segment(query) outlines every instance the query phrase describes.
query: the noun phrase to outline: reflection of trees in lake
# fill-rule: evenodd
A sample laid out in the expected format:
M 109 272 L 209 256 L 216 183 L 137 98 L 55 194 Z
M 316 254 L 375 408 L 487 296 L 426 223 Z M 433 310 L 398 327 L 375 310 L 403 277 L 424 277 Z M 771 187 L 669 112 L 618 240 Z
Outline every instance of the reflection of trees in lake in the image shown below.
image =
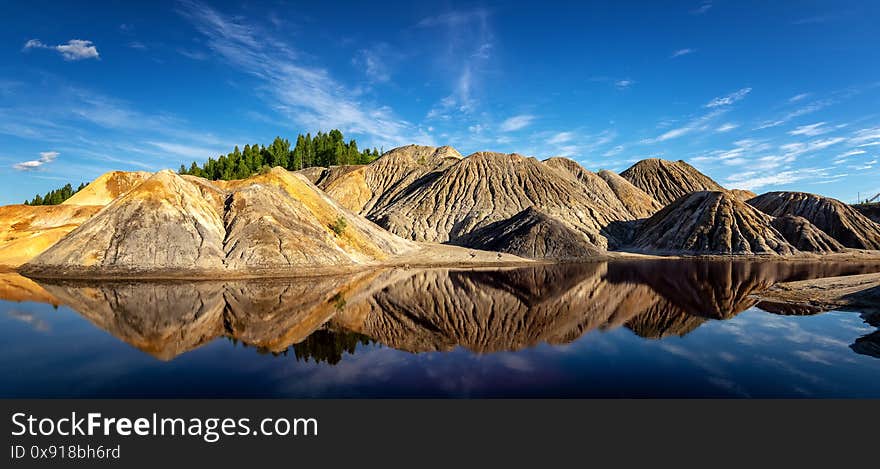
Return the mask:
M 370 345 L 376 341 L 367 336 L 353 332 L 322 329 L 314 332 L 303 341 L 292 345 L 291 348 L 297 361 L 334 364 L 340 363 L 344 353 L 353 354 L 358 346 Z

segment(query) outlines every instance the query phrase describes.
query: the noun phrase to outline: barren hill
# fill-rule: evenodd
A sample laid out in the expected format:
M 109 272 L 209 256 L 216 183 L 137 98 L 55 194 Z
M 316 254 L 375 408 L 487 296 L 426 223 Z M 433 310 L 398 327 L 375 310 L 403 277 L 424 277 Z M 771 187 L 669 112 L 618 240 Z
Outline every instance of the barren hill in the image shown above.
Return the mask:
M 602 251 L 587 240 L 583 234 L 569 227 L 560 221 L 541 212 L 533 207 L 530 207 L 511 218 L 493 223 L 459 239 L 458 244 L 484 250 L 510 253 L 522 257 L 540 259 L 575 259 L 598 254 Z
M 853 207 L 860 213 L 876 223 L 880 223 L 880 202 L 876 203 L 864 204 L 853 205 Z
M 18 267 L 44 251 L 97 212 L 105 205 L 147 179 L 152 174 L 145 172 L 134 172 L 112 171 L 100 176 L 60 205 L 12 205 L 0 207 L 0 266 L 11 267 Z
M 317 185 L 349 209 L 366 216 L 376 212 L 389 204 L 396 198 L 412 187 L 418 187 L 461 159 L 461 155 L 450 146 L 436 147 L 414 145 L 410 145 L 390 150 L 375 161 L 366 166 L 331 168 L 317 180 Z
M 0 266 L 17 267 L 26 262 L 45 250 L 100 210 L 101 206 L 86 206 L 58 205 L 42 206 L 11 205 L 0 207 Z
M 84 273 L 95 271 L 110 273 L 145 272 L 160 272 L 185 267 L 195 270 L 221 270 L 223 266 L 223 242 L 225 235 L 222 219 L 194 186 L 168 169 L 157 173 L 135 188 L 115 200 L 97 215 L 84 223 L 59 242 L 32 260 L 22 268 L 25 272 Z
M 578 163 L 570 159 L 562 157 L 553 157 L 543 161 L 543 163 L 572 176 L 585 187 L 588 193 L 591 194 L 595 202 L 601 204 L 607 204 L 611 210 L 628 210 L 609 185 L 605 180 L 594 173 L 585 169 Z
M 152 173 L 141 171 L 132 172 L 118 171 L 112 171 L 103 174 L 94 180 L 67 200 L 62 203 L 66 205 L 107 205 L 115 199 L 151 177 Z
M 632 215 L 619 203 L 614 205 L 599 199 L 574 178 L 534 159 L 515 154 L 476 153 L 457 162 L 435 177 L 431 176 L 415 190 L 402 192 L 392 204 L 371 213 L 371 219 L 390 231 L 403 237 L 420 241 L 439 242 L 452 242 L 476 230 L 511 217 L 532 206 L 583 233 L 591 243 L 602 249 L 619 243 L 619 238 L 624 237 L 623 229 L 613 226 L 614 222 L 633 220 Z
M 738 189 L 732 189 L 728 192 L 730 192 L 740 200 L 746 202 L 751 199 L 758 195 L 753 192 L 748 190 Z
M 276 167 L 271 172 L 242 181 L 239 188 L 233 190 L 227 200 L 225 213 L 226 237 L 224 244 L 227 268 L 236 269 L 265 269 L 295 266 L 340 265 L 386 259 L 389 255 L 400 254 L 415 249 L 413 244 L 390 234 L 346 209 L 309 183 L 304 176 L 294 174 Z M 345 220 L 345 228 L 336 233 L 332 228 L 340 218 Z
M 655 199 L 619 175 L 609 170 L 603 170 L 598 173 L 599 177 L 603 179 L 616 196 L 624 205 L 633 216 L 637 218 L 645 218 L 649 217 L 661 209 L 663 205 Z
M 779 231 L 787 241 L 788 240 L 796 249 L 807 252 L 826 253 L 845 251 L 845 247 L 837 241 L 819 229 L 803 217 L 791 215 L 776 217 L 770 224 Z
M 750 200 L 749 204 L 768 214 L 775 216 L 793 215 L 803 217 L 821 230 L 847 247 L 861 249 L 876 250 L 880 249 L 880 226 L 869 219 L 848 205 L 838 200 L 802 192 L 769 192 Z
M 680 160 L 676 162 L 653 158 L 640 161 L 621 173 L 622 177 L 626 179 L 664 205 L 670 204 L 680 197 L 689 193 L 699 191 L 723 191 L 723 187 L 685 162 Z
M 752 254 L 785 255 L 795 254 L 797 250 L 771 225 L 772 218 L 748 205 L 727 192 L 717 191 L 704 191 L 692 193 L 677 200 L 644 222 L 632 245 L 640 251 L 660 253 L 721 254 Z
M 328 268 L 369 264 L 408 263 L 523 262 L 522 258 L 451 246 L 422 245 L 397 237 L 344 207 L 315 186 L 303 175 L 275 168 L 270 171 L 244 180 L 214 181 L 162 171 L 120 197 L 59 242 L 23 267 L 22 272 L 39 277 L 90 276 L 178 277 L 183 276 L 211 276 L 221 272 L 242 275 L 302 275 L 310 269 L 321 269 L 321 273 L 328 273 Z

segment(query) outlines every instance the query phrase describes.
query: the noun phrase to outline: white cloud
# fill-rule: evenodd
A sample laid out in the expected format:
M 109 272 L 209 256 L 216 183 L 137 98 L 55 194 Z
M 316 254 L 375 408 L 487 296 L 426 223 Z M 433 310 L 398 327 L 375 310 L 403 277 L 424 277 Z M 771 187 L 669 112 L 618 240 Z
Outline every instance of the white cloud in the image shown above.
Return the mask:
M 867 128 L 856 131 L 850 139 L 849 142 L 858 146 L 861 147 L 880 145 L 880 127 L 875 127 L 873 128 Z
M 682 48 L 684 49 L 680 49 L 673 52 L 670 57 L 674 58 L 694 53 L 695 51 L 694 49 L 688 48 Z
M 574 139 L 574 132 L 559 132 L 554 135 L 548 139 L 547 143 L 557 145 L 555 144 L 560 144 L 568 142 Z
M 615 81 L 614 86 L 619 89 L 624 90 L 622 89 L 627 89 L 637 82 L 633 81 L 635 80 L 627 79 L 623 79 Z
M 756 171 L 747 171 L 742 173 L 734 174 L 725 180 L 725 184 L 734 187 L 747 190 L 753 190 L 768 186 L 777 186 L 807 180 L 812 180 L 818 182 L 828 182 L 842 178 L 846 174 L 830 174 L 826 169 L 818 168 L 806 168 L 802 169 L 786 170 L 769 175 L 760 173 Z
M 812 94 L 808 93 L 803 93 L 792 96 L 788 101 L 788 102 L 793 103 L 798 102 L 810 96 Z
M 823 126 L 826 122 L 819 122 L 814 124 L 799 126 L 793 130 L 788 132 L 789 135 L 798 136 L 796 135 L 813 136 L 817 136 L 831 131 L 833 130 Z
M 834 137 L 825 139 L 815 140 L 808 142 L 798 142 L 781 145 L 779 149 L 785 152 L 785 156 L 798 156 L 806 153 L 818 151 L 840 143 L 846 141 L 846 139 L 842 137 Z
M 735 129 L 739 127 L 739 125 L 738 124 L 730 123 L 725 123 L 716 128 L 717 133 L 718 132 L 722 132 L 722 133 L 730 131 Z
M 14 170 L 27 171 L 35 170 L 54 161 L 58 156 L 60 152 L 52 151 L 48 151 L 46 152 L 40 152 L 40 159 L 21 162 L 13 165 Z
M 35 49 L 45 49 L 54 50 L 60 53 L 65 60 L 72 61 L 87 59 L 99 59 L 99 54 L 92 41 L 76 39 L 69 40 L 66 44 L 54 45 L 48 45 L 43 43 L 37 39 L 31 39 L 26 42 L 24 46 L 24 50 Z
M 523 114 L 511 117 L 507 119 L 500 124 L 499 129 L 503 132 L 509 132 L 519 130 L 526 127 L 532 123 L 536 116 L 528 115 Z
M 703 107 L 712 108 L 730 105 L 742 99 L 749 94 L 752 88 L 747 87 L 736 91 L 726 96 L 721 97 L 717 97 L 713 99 Z
M 852 150 L 847 152 L 846 152 L 839 155 L 835 158 L 848 158 L 846 157 L 861 155 L 867 153 L 863 150 Z

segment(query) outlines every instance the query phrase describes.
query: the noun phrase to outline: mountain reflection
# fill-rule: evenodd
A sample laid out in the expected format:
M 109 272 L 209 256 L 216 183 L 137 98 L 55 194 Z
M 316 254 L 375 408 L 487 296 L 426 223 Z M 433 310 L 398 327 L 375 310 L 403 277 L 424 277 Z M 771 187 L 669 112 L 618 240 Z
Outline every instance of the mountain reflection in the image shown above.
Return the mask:
M 354 353 L 358 345 L 374 342 L 409 352 L 448 351 L 460 346 L 479 353 L 518 350 L 542 343 L 557 344 L 570 343 L 590 331 L 626 327 L 639 336 L 650 339 L 686 335 L 709 319 L 728 319 L 754 306 L 775 314 L 816 314 L 819 310 L 776 303 L 759 303 L 753 296 L 780 282 L 879 271 L 877 264 L 669 260 L 642 260 L 532 266 L 489 270 L 411 269 L 382 269 L 341 276 L 213 282 L 115 282 L 41 281 L 37 282 L 56 302 L 68 305 L 97 326 L 133 346 L 162 360 L 168 360 L 222 336 L 265 353 L 294 355 L 300 360 L 337 364 L 344 353 Z M 851 348 L 859 353 L 877 356 L 877 334 L 859 339 Z

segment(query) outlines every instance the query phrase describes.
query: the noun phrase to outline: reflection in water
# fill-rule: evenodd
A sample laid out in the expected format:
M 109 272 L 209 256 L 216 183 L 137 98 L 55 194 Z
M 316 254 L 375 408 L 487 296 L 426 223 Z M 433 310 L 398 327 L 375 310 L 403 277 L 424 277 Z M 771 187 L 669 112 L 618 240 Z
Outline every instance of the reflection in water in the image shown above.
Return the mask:
M 667 260 L 641 260 L 534 266 L 500 270 L 396 269 L 368 271 L 346 276 L 218 282 L 88 282 L 60 281 L 38 282 L 55 301 L 66 304 L 112 335 L 162 360 L 168 360 L 222 336 L 270 354 L 288 354 L 291 347 L 298 360 L 336 364 L 345 353 L 354 353 L 357 345 L 375 341 L 396 349 L 412 352 L 447 351 L 460 347 L 479 353 L 518 350 L 544 343 L 564 345 L 591 331 L 626 327 L 645 339 L 686 335 L 711 319 L 728 319 L 757 304 L 753 296 L 778 282 L 880 271 L 877 264 Z M 878 356 L 878 338 L 876 333 L 858 339 L 850 348 L 861 354 Z M 820 311 L 762 302 L 756 306 L 776 314 L 814 314 Z

